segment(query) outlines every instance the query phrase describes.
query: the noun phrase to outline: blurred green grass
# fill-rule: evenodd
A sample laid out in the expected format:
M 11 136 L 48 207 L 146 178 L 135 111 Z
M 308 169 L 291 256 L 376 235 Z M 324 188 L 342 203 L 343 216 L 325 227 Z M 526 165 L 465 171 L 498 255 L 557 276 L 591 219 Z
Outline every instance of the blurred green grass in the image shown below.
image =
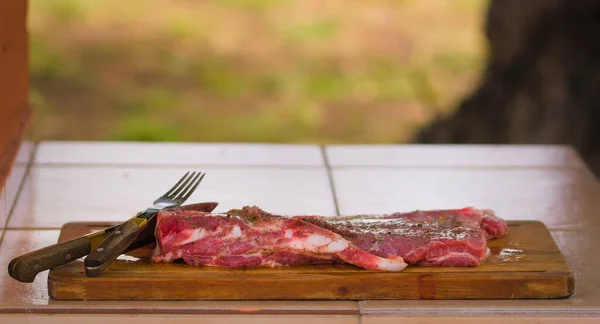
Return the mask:
M 152 1 L 30 0 L 29 28 L 30 32 L 31 99 L 36 108 L 36 132 L 40 139 L 159 141 L 337 143 L 394 143 L 407 141 L 416 130 L 440 113 L 450 113 L 457 102 L 473 88 L 485 57 L 482 23 L 486 2 L 480 0 L 400 1 L 332 0 L 325 2 L 314 0 L 156 0 Z

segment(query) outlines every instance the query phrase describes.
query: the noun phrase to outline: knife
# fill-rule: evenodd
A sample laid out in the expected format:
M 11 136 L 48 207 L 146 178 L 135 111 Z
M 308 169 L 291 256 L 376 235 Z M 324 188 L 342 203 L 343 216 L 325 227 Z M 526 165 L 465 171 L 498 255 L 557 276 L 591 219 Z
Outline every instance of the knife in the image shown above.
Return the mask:
M 72 239 L 68 241 L 51 245 L 15 258 L 8 264 L 8 272 L 11 277 L 21 282 L 28 283 L 33 282 L 38 273 L 71 262 L 87 255 L 104 241 L 106 237 L 116 230 L 121 224 L 114 226 Z M 154 242 L 155 240 L 153 231 L 155 222 L 146 227 L 146 231 L 127 248 L 126 253 Z M 214 202 L 206 202 L 176 207 L 182 210 L 189 210 L 211 212 L 217 207 L 218 203 Z
M 155 240 L 154 233 L 158 210 L 152 207 L 119 225 L 121 226 L 110 234 L 94 249 L 93 248 L 84 260 L 85 272 L 88 277 L 98 277 L 116 258 L 127 250 L 129 246 L 136 242 L 146 244 Z M 173 206 L 169 208 L 177 208 L 177 206 Z

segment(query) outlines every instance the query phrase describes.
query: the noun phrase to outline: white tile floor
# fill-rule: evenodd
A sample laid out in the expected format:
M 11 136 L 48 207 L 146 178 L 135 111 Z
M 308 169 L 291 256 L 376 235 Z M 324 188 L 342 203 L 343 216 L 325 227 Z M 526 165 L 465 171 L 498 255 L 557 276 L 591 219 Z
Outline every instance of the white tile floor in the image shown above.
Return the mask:
M 6 207 L 9 211 L 16 200 L 19 189 L 24 177 L 27 170 L 27 164 L 23 163 L 16 163 L 12 168 L 11 172 L 8 178 L 7 177 L 7 182 L 5 186 L 6 192 Z
M 74 314 L 65 315 L 59 315 L 46 316 L 36 315 L 16 315 L 4 316 L 0 315 L 0 323 L 5 324 L 10 324 L 14 323 L 23 324 L 35 323 L 36 324 L 78 324 L 82 323 L 94 324 L 117 323 L 172 324 L 220 324 L 224 323 L 235 324 L 261 323 L 268 324 L 277 324 L 281 323 L 296 324 L 303 324 L 310 322 L 329 324 L 359 324 L 360 320 L 359 316 L 338 315 L 336 316 L 318 315 L 251 315 L 244 316 L 238 315 L 171 315 L 169 316 L 161 315 L 72 315 Z
M 125 219 L 167 188 L 191 167 L 207 172 L 206 179 L 189 201 L 220 201 L 219 211 L 247 204 L 256 204 L 271 212 L 285 214 L 313 214 L 332 215 L 336 213 L 336 200 L 340 214 L 377 213 L 417 209 L 450 208 L 469 205 L 495 209 L 499 215 L 508 219 L 539 219 L 555 230 L 553 235 L 576 273 L 576 293 L 572 298 L 558 301 L 434 301 L 360 301 L 361 312 L 370 316 L 364 321 L 390 320 L 380 316 L 424 311 L 439 315 L 464 310 L 465 314 L 480 310 L 478 314 L 524 310 L 537 311 L 561 310 L 565 315 L 571 311 L 600 312 L 600 288 L 597 284 L 597 263 L 593 254 L 599 235 L 600 188 L 574 151 L 564 147 L 460 147 L 453 149 L 442 146 L 332 146 L 325 149 L 331 168 L 330 173 L 323 160 L 323 152 L 319 147 L 286 145 L 103 143 L 44 142 L 40 145 L 35 162 L 8 222 L 11 228 L 24 228 L 28 230 L 6 230 L 0 248 L 0 266 L 5 267 L 14 256 L 55 242 L 60 227 L 67 221 L 116 221 Z M 19 284 L 4 273 L 0 277 L 0 306 L 31 310 L 36 307 L 59 309 L 94 304 L 84 302 L 58 302 L 47 299 L 46 273 L 40 275 L 33 284 Z M 319 305 L 345 311 L 359 308 L 356 302 L 301 302 L 289 301 L 282 304 L 260 302 L 260 306 L 306 314 Z M 155 303 L 167 308 L 226 309 L 239 308 L 239 304 L 225 302 L 205 303 L 177 303 Z M 95 304 L 96 308 L 119 309 L 123 303 L 108 302 Z M 13 321 L 26 322 L 28 317 L 0 316 L 0 322 Z M 338 323 L 356 323 L 356 316 L 340 316 Z M 30 320 L 63 321 L 68 317 L 36 317 Z M 334 200 L 331 178 L 337 195 Z M 258 320 L 250 316 L 237 319 Z
M 6 191 L 7 190 L 4 189 L 0 190 L 0 238 L 2 233 L 1 231 L 5 226 L 5 225 L 8 219 L 9 210 L 8 203 L 6 199 Z
M 323 155 L 321 148 L 315 145 L 259 144 L 227 144 L 181 143 L 145 143 L 123 142 L 67 142 L 56 141 L 52 142 L 44 142 L 39 145 L 35 159 L 35 163 L 52 164 L 78 164 L 143 165 L 168 165 L 172 166 L 183 165 L 255 166 L 324 166 Z
M 443 145 L 332 145 L 325 148 L 330 165 L 335 167 L 344 166 L 383 166 L 404 167 L 408 166 L 417 167 L 539 167 L 543 166 L 550 167 L 584 167 L 585 165 L 574 150 L 568 146 L 508 145 L 455 145 L 451 146 Z
M 22 307 L 27 304 L 30 307 L 43 306 L 49 303 L 47 283 L 48 271 L 45 271 L 37 275 L 33 283 L 22 283 L 10 277 L 7 272 L 9 262 L 16 257 L 52 244 L 56 244 L 60 231 L 58 230 L 6 230 L 0 249 L 0 267 L 2 271 L 0 274 L 0 304 L 3 308 Z
M 116 221 L 130 218 L 141 208 L 145 207 L 175 184 L 188 169 L 180 167 L 80 167 L 76 166 L 60 167 L 48 167 L 35 165 L 31 170 L 20 199 L 10 220 L 9 228 L 59 228 L 67 221 Z M 241 168 L 202 168 L 206 176 L 194 194 L 188 199 L 188 203 L 207 201 L 215 201 L 221 203 L 215 211 L 222 211 L 247 205 L 257 205 L 270 212 L 281 214 L 291 214 L 295 213 L 332 215 L 336 214 L 333 198 L 325 167 L 303 168 Z
M 350 168 L 334 168 L 332 172 L 340 213 L 346 215 L 372 213 L 386 213 L 415 210 L 458 208 L 470 206 L 493 210 L 500 216 L 508 220 L 541 220 L 550 228 L 588 228 L 593 225 L 600 229 L 600 217 L 588 217 L 595 210 L 600 210 L 600 199 L 594 199 L 600 195 L 600 185 L 594 180 L 589 178 L 587 172 L 580 169 L 507 169 L 491 170 L 473 169 L 381 168 L 354 167 Z

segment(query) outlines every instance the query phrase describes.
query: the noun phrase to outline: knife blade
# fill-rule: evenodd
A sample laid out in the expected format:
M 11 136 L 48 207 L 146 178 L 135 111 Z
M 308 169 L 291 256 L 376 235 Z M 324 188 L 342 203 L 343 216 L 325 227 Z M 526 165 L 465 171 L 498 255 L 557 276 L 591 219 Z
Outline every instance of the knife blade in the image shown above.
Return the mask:
M 51 245 L 28 253 L 15 258 L 8 264 L 8 272 L 11 277 L 21 282 L 28 283 L 33 282 L 38 273 L 62 265 L 69 263 L 87 255 L 101 244 L 110 233 L 114 232 L 121 224 L 97 231 L 63 242 Z M 146 225 L 146 231 L 127 248 L 126 252 L 129 252 L 152 243 L 155 239 L 153 230 L 155 223 Z M 177 207 L 183 210 L 192 210 L 210 212 L 216 208 L 219 203 L 213 202 L 205 202 L 194 204 Z

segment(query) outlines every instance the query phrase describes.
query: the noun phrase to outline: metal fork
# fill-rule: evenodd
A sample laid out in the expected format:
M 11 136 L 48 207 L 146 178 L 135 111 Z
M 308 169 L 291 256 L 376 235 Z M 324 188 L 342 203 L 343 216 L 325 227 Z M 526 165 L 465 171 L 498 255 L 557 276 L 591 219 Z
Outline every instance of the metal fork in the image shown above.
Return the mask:
M 105 269 L 120 255 L 125 252 L 130 245 L 134 244 L 142 246 L 150 243 L 154 241 L 154 230 L 156 223 L 156 215 L 159 210 L 166 208 L 178 206 L 184 203 L 192 194 L 196 189 L 204 177 L 206 173 L 187 172 L 173 187 L 154 201 L 152 206 L 122 224 L 101 243 L 95 250 L 91 251 L 84 261 L 85 269 L 87 276 L 96 277 Z
M 152 213 L 164 208 L 181 205 L 187 200 L 196 189 L 206 174 L 193 172 L 189 177 L 189 170 L 172 188 L 153 202 L 153 206 L 146 209 L 143 213 Z

